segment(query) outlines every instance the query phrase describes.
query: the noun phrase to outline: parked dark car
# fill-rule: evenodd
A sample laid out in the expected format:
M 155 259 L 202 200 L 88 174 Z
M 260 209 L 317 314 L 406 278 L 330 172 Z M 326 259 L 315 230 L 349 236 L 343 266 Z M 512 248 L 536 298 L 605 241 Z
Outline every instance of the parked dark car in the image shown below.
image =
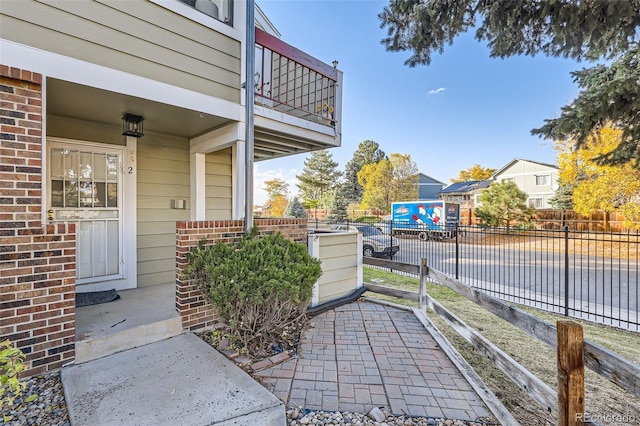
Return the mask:
M 332 225 L 331 230 L 358 231 L 363 235 L 363 255 L 367 257 L 388 257 L 391 259 L 400 249 L 398 244 L 396 238 L 382 232 L 376 227 L 372 225 L 362 224 L 353 224 L 349 225 L 343 224 Z

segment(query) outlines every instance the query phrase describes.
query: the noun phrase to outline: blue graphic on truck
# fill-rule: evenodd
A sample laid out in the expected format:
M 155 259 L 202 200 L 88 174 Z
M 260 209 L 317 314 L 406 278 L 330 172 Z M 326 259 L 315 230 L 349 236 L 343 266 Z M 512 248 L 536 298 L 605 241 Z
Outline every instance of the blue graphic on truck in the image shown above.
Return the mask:
M 454 236 L 459 220 L 459 205 L 454 203 L 449 203 L 439 200 L 427 200 L 423 201 L 399 202 L 392 204 L 391 227 L 392 233 L 401 234 L 417 234 L 422 239 L 426 239 L 430 237 L 445 238 L 450 238 Z

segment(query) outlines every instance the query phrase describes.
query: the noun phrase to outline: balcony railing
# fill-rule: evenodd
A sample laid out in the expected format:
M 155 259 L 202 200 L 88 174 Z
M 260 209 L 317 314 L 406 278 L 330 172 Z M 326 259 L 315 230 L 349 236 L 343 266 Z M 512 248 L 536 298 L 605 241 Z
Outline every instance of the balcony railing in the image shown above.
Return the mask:
M 332 126 L 336 125 L 337 115 L 336 111 L 340 106 L 336 104 L 337 100 L 336 91 L 338 79 L 338 72 L 336 68 L 324 63 L 270 35 L 260 29 L 256 29 L 256 70 L 254 83 L 255 91 L 255 103 L 295 116 L 308 120 Z

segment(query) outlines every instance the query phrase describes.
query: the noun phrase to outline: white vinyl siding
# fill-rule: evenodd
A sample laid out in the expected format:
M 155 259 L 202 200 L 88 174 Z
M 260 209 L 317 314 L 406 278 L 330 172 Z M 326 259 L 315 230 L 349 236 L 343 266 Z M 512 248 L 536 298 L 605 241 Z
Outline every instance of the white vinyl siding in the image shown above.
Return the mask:
M 3 1 L 0 11 L 0 34 L 2 38 L 43 50 L 136 75 L 233 102 L 240 102 L 240 42 L 149 1 L 122 1 L 102 2 L 85 0 L 81 1 L 60 1 L 48 3 L 32 0 Z
M 541 202 L 541 206 L 536 208 L 549 208 L 551 207 L 548 201 L 555 193 L 554 188 L 558 178 L 558 168 L 553 166 L 539 163 L 532 161 L 517 159 L 493 176 L 497 182 L 513 181 L 519 189 L 528 195 L 528 204 L 534 203 L 537 205 Z
M 206 187 L 206 202 L 205 206 L 206 210 L 205 216 L 207 220 L 230 220 L 232 217 L 232 152 L 231 147 L 223 150 L 210 153 L 206 155 L 206 179 L 205 183 Z
M 149 134 L 138 140 L 137 162 L 138 168 L 137 200 L 138 216 L 137 230 L 138 264 L 138 287 L 167 283 L 175 281 L 175 249 L 176 221 L 189 220 L 190 188 L 189 142 L 183 138 L 153 134 Z M 171 209 L 171 203 L 173 199 L 185 200 L 186 209 Z
M 348 233 L 318 234 L 319 240 L 319 253 L 314 255 L 321 259 L 323 273 L 317 282 L 318 290 L 318 303 L 321 304 L 350 294 L 358 288 L 358 233 Z

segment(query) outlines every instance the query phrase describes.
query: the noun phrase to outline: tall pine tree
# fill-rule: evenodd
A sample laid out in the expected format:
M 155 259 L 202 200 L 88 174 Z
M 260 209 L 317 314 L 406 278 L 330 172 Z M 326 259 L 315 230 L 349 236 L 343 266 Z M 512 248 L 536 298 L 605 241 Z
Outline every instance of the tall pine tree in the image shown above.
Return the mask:
M 284 212 L 284 217 L 303 218 L 307 217 L 306 211 L 299 200 L 297 196 L 294 196 L 292 200 L 290 200 Z
M 346 194 L 346 183 L 343 182 L 337 186 L 332 204 L 330 210 L 328 218 L 330 221 L 339 222 L 347 220 L 348 216 L 347 208 L 349 204 Z
M 372 140 L 364 140 L 359 144 L 350 161 L 346 164 L 345 168 L 344 177 L 345 181 L 343 191 L 348 202 L 361 203 L 364 189 L 358 181 L 358 172 L 366 165 L 376 163 L 385 158 L 385 153 L 379 147 L 378 143 Z
M 313 151 L 310 156 L 304 160 L 304 167 L 302 173 L 296 176 L 299 182 L 297 185 L 304 204 L 309 208 L 327 208 L 331 205 L 326 201 L 332 198 L 330 196 L 341 174 L 337 169 L 338 163 L 334 161 L 331 153 L 327 150 Z

